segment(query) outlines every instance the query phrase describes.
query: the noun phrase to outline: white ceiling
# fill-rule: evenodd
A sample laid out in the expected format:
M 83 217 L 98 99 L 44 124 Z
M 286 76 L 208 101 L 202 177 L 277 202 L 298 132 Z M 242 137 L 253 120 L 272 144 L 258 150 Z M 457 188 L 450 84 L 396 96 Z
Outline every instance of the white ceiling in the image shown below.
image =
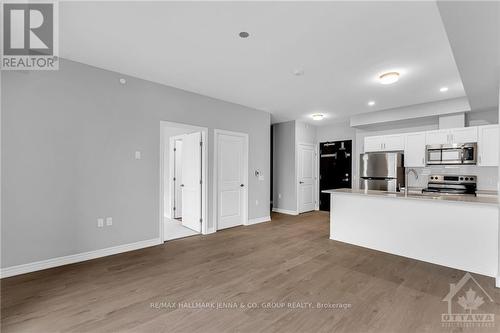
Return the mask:
M 272 3 L 256 2 L 149 2 L 145 3 L 125 2 L 94 3 L 90 2 L 66 2 L 60 4 L 60 48 L 62 57 L 262 110 L 272 112 L 274 122 L 297 119 L 313 122 L 309 116 L 320 111 L 328 116 L 321 124 L 342 121 L 354 114 L 464 96 L 465 94 L 436 2 L 373 2 L 276 2 Z M 396 70 L 402 73 L 400 81 L 392 85 L 381 85 L 374 79 L 382 72 Z M 238 37 L 239 31 L 248 31 L 251 35 L 246 40 Z M 295 77 L 292 73 L 296 69 L 303 69 L 304 75 Z M 439 91 L 440 86 L 448 86 L 449 90 L 446 94 Z M 368 100 L 376 100 L 376 106 L 367 107 Z

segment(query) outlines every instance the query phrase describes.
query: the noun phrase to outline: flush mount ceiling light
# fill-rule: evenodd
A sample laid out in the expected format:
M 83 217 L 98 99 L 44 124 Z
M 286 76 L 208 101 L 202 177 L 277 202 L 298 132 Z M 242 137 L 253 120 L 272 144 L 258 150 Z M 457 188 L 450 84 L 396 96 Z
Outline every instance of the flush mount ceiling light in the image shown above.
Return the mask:
M 374 106 L 375 105 L 375 101 L 369 101 L 368 104 L 370 106 Z
M 120 84 L 126 84 L 126 79 L 124 78 L 120 78 L 119 80 Z
M 239 33 L 239 37 L 242 38 L 247 38 L 249 37 L 249 33 L 245 31 L 243 31 Z
M 319 121 L 323 119 L 324 117 L 324 115 L 323 114 L 317 113 L 318 114 L 313 114 L 312 117 L 313 120 Z
M 379 80 L 381 84 L 391 84 L 397 82 L 399 79 L 400 74 L 397 72 L 388 72 L 379 76 Z
M 446 92 L 450 89 L 447 87 L 441 87 L 440 90 L 440 92 Z

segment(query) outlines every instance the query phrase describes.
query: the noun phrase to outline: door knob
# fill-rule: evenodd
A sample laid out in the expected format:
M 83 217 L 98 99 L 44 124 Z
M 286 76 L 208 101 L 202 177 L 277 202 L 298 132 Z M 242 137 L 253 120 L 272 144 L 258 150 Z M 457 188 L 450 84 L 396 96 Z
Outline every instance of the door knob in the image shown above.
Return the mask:
M 303 181 L 299 181 L 299 184 L 303 184 L 304 182 Z
M 244 187 L 244 184 L 240 184 L 240 187 Z
M 180 187 L 184 187 L 184 184 L 181 184 Z

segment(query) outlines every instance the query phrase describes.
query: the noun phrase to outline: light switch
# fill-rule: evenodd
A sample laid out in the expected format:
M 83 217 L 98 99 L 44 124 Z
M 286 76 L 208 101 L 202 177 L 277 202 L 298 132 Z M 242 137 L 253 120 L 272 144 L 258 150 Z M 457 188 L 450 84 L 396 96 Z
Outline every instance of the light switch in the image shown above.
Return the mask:
M 102 228 L 104 225 L 104 219 L 102 218 L 98 218 L 97 221 L 97 226 L 98 228 Z
M 135 158 L 136 160 L 140 160 L 141 158 L 141 152 L 139 151 L 135 151 Z
M 107 217 L 106 220 L 106 225 L 108 226 L 112 226 L 113 223 L 112 218 L 113 217 Z

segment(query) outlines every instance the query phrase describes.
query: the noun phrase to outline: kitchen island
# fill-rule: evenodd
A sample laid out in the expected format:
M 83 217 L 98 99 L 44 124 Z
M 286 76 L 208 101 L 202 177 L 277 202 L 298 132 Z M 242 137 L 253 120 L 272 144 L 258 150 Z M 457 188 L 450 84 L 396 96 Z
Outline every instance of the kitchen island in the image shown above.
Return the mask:
M 498 199 L 494 197 L 456 196 L 434 196 L 419 194 L 392 193 L 379 191 L 344 189 L 322 191 L 331 194 L 330 239 L 398 255 L 493 277 L 497 278 L 498 286 Z

